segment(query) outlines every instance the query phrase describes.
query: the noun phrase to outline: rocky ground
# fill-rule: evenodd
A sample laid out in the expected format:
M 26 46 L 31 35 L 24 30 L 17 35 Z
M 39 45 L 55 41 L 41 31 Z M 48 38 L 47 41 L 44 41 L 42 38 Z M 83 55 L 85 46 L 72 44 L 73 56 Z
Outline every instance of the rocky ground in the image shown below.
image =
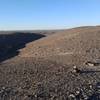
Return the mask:
M 0 96 L 1 100 L 68 100 L 99 100 L 100 98 L 100 66 L 93 66 L 93 68 L 88 65 L 79 66 L 77 67 L 81 70 L 80 73 L 77 73 L 73 72 L 73 66 L 71 65 L 63 65 L 60 63 L 53 62 L 48 60 L 28 58 L 24 58 L 23 60 L 18 58 L 18 61 L 16 57 L 16 61 L 13 61 L 14 59 L 10 61 L 7 61 L 1 64 L 0 67 Z
M 79 28 L 71 29 L 55 34 L 27 44 L 25 48 L 19 50 L 19 54 L 14 57 L 4 61 L 0 63 L 0 100 L 100 100 L 100 27 L 81 27 L 83 28 Z M 80 71 L 76 72 L 74 68 L 75 66 Z

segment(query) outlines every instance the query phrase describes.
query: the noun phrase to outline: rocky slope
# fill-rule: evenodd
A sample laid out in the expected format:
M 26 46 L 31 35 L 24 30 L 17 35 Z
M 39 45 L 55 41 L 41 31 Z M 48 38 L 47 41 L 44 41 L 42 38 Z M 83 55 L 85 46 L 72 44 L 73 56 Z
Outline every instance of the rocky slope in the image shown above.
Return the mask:
M 98 27 L 82 27 L 84 28 L 79 28 L 71 29 L 55 34 L 49 37 L 44 38 L 38 41 L 29 43 L 30 44 L 26 45 L 26 48 L 22 49 L 20 53 L 20 56 L 25 57 L 30 57 L 45 58 L 49 58 L 53 56 L 54 57 L 66 57 L 67 60 L 66 61 L 68 64 L 69 60 L 73 62 L 70 63 L 75 63 L 79 64 L 83 61 L 89 60 L 98 59 L 100 58 L 100 28 Z M 68 59 L 68 63 L 67 61 Z
M 100 27 L 79 27 L 81 28 L 76 28 L 63 31 L 64 32 L 59 32 L 53 35 L 46 37 L 40 39 L 35 41 L 28 44 L 27 44 L 25 48 L 19 50 L 19 55 L 5 61 L 0 64 L 0 99 L 3 100 L 99 100 L 100 98 Z M 73 66 L 75 66 L 81 71 L 78 73 L 76 73 L 73 68 Z

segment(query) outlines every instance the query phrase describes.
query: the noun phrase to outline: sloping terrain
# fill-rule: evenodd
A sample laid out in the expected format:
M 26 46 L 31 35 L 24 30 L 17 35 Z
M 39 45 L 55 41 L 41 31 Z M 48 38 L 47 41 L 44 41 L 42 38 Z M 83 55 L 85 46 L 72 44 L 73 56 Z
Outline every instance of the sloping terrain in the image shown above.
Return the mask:
M 11 33 L 7 32 L 9 33 L 5 32 L 7 33 L 5 34 L 1 32 L 0 35 L 0 62 L 1 62 L 10 58 L 18 55 L 19 53 L 19 51 L 17 50 L 24 48 L 27 43 L 37 40 L 44 37 L 46 36 L 41 34 L 35 33 L 23 33 L 19 32 Z
M 0 62 L 4 61 L 18 55 L 19 53 L 19 49 L 21 49 L 25 47 L 27 43 L 35 41 L 41 38 L 46 37 L 50 35 L 55 34 L 64 30 L 21 30 L 19 31 L 0 31 Z
M 32 42 L 27 44 L 25 48 L 18 50 L 19 52 L 20 53 L 16 56 L 1 63 L 0 66 L 0 99 L 3 100 L 100 100 L 100 27 L 78 27 L 80 28 L 75 28 L 58 32 L 56 34 L 48 36 Z M 77 68 L 81 71 L 78 73 L 73 72 L 73 66 L 77 66 Z
M 59 31 L 59 32 L 63 30 L 42 30 L 38 31 L 39 30 L 35 30 L 33 31 L 0 31 L 0 62 L 4 61 L 18 55 L 19 53 L 19 49 L 21 49 L 25 47 L 27 43 L 35 41 L 39 39 L 50 35 L 53 34 L 57 33 Z
M 55 34 L 49 37 L 44 38 L 38 41 L 30 43 L 27 46 L 26 44 L 26 48 L 22 49 L 20 53 L 21 56 L 24 57 L 34 57 L 45 58 L 49 58 L 53 56 L 54 57 L 59 57 L 63 56 L 68 58 L 68 60 L 69 58 L 68 63 L 70 59 L 71 60 L 75 61 L 70 63 L 76 63 L 76 62 L 80 64 L 81 62 L 81 60 L 89 60 L 98 59 L 100 56 L 100 28 L 98 27 L 82 27 L 84 28 L 79 28 L 71 29 Z M 76 61 L 77 59 L 78 61 L 78 62 Z M 67 63 L 67 60 L 66 61 Z

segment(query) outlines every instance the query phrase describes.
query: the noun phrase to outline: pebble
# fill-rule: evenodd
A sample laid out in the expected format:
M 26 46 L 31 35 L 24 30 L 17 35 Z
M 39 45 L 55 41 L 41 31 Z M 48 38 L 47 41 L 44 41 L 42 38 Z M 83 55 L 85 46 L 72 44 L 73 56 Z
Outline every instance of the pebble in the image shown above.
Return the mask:
M 1 88 L 4 90 L 7 88 L 3 87 Z
M 76 91 L 76 95 L 79 95 L 80 93 L 80 91 Z
M 75 98 L 75 95 L 74 94 L 70 94 L 69 97 L 74 98 Z
M 73 72 L 76 73 L 80 73 L 80 70 L 76 67 L 78 66 L 73 66 Z
M 92 85 L 88 86 L 92 89 Z

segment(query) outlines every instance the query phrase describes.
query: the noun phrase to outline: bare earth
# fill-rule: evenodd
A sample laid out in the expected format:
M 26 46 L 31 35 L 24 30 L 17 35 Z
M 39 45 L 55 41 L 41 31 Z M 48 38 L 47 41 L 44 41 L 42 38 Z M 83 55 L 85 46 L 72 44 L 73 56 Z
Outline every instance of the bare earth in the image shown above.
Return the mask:
M 66 30 L 58 31 L 54 34 L 45 36 L 43 38 L 33 41 L 27 41 L 31 43 L 24 44 L 24 48 L 15 49 L 19 52 L 18 53 L 17 55 L 4 60 L 0 63 L 0 100 L 100 100 L 100 27 L 98 26 L 94 27 L 90 26 L 91 27 L 82 27 L 70 29 Z M 77 67 L 80 71 L 80 73 L 74 73 L 73 70 L 73 66 L 77 66 Z

